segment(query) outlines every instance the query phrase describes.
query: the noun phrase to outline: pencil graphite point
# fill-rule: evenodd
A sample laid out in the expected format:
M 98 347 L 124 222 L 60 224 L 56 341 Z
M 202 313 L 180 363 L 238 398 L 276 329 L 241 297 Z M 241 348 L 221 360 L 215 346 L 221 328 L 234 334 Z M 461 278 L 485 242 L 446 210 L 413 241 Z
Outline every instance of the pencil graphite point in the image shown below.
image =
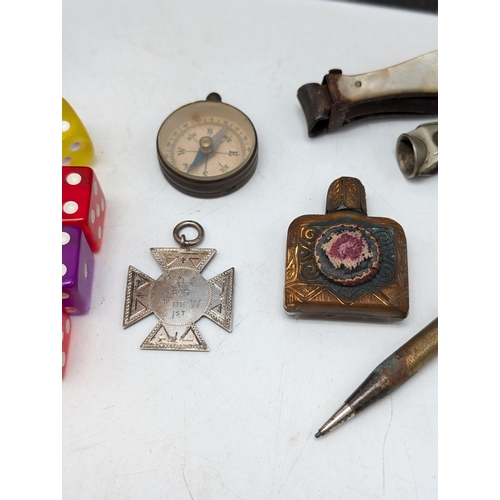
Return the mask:
M 337 411 L 319 430 L 315 435 L 316 439 L 317 438 L 324 435 L 330 432 L 333 428 L 337 427 L 354 416 L 355 412 L 349 404 L 345 403 Z

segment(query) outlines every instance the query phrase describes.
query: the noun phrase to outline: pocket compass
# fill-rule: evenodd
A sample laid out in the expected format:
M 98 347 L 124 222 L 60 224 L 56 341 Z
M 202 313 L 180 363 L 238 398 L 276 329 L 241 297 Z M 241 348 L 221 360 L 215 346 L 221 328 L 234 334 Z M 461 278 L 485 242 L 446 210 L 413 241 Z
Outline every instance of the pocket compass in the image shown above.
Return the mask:
M 211 93 L 206 100 L 188 104 L 174 111 L 162 124 L 157 135 L 157 154 L 161 170 L 169 182 L 180 191 L 193 196 L 208 198 L 226 195 L 240 188 L 248 181 L 255 171 L 258 157 L 258 144 L 256 131 L 250 119 L 240 110 L 221 101 L 221 97 L 215 93 Z
M 129 265 L 123 322 L 123 327 L 127 328 L 152 313 L 160 320 L 141 345 L 141 349 L 165 350 L 210 351 L 195 324 L 203 315 L 231 333 L 232 328 L 232 303 L 234 276 L 233 267 L 207 281 L 200 273 L 217 251 L 211 248 L 188 248 L 202 241 L 204 233 L 202 226 L 193 221 L 185 221 L 178 224 L 173 231 L 175 240 L 180 244 L 180 248 L 152 248 L 151 252 L 164 272 L 158 279 L 154 280 L 133 266 Z M 184 235 L 179 233 L 184 227 L 192 227 L 198 231 L 198 237 L 188 241 Z

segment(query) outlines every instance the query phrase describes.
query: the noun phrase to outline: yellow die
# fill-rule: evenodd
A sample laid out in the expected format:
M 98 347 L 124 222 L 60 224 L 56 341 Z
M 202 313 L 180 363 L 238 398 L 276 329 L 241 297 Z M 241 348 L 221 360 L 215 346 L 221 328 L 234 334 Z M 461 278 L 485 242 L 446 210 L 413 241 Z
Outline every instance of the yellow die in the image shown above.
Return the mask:
M 93 162 L 95 154 L 92 141 L 83 123 L 77 114 L 67 101 L 63 97 L 62 102 L 62 165 L 84 166 L 88 166 Z

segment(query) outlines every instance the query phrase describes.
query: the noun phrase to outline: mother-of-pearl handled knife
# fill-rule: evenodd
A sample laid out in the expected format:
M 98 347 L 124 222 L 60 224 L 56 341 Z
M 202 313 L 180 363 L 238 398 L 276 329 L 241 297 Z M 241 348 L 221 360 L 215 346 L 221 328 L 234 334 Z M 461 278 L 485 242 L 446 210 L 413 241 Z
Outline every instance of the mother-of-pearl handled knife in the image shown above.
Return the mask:
M 357 75 L 343 75 L 340 69 L 332 69 L 323 79 L 322 84 L 310 83 L 299 88 L 297 95 L 306 117 L 309 136 L 313 137 L 325 132 L 331 132 L 349 123 L 368 118 L 421 115 L 437 115 L 438 109 L 438 50 L 387 68 Z

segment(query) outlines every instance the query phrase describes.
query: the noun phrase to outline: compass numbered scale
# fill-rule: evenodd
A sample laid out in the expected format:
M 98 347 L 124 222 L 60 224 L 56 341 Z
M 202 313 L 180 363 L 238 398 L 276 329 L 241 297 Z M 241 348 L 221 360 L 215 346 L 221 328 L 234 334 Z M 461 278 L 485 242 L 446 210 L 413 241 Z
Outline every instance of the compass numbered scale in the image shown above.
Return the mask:
M 243 186 L 251 177 L 256 169 L 258 157 L 258 147 L 257 134 L 251 120 L 239 109 L 222 102 L 219 94 L 211 93 L 206 100 L 188 104 L 174 111 L 162 124 L 157 135 L 157 153 L 160 167 L 167 180 L 176 188 L 188 195 L 207 198 L 227 195 Z

